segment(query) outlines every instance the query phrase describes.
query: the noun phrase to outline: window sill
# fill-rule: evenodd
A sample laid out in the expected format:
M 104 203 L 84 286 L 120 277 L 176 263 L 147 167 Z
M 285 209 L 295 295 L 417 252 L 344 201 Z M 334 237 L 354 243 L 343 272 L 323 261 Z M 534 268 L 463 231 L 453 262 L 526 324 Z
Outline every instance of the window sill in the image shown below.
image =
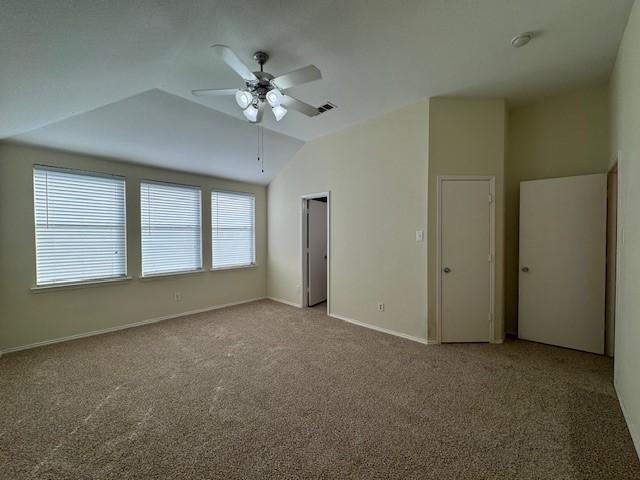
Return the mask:
M 213 272 L 228 271 L 232 270 L 253 269 L 257 268 L 257 264 L 251 264 L 249 265 L 232 266 L 226 267 L 211 268 L 210 271 Z
M 125 283 L 133 278 L 128 276 L 126 277 L 122 277 L 102 279 L 81 282 L 63 283 L 30 287 L 31 292 L 36 293 L 41 293 L 49 291 L 53 291 L 71 289 L 88 288 L 86 287 L 102 286 L 112 284 Z
M 155 274 L 143 275 L 138 278 L 141 280 L 152 280 L 165 278 L 179 276 L 189 275 L 202 273 L 207 270 L 201 268 L 201 269 L 176 272 L 159 273 Z

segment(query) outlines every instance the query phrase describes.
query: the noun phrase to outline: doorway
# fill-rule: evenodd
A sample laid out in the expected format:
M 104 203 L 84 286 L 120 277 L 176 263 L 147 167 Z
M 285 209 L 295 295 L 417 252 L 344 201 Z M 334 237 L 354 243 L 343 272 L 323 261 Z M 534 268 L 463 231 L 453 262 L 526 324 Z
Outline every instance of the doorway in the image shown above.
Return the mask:
M 438 177 L 437 260 L 438 273 L 436 277 L 438 338 L 440 342 L 490 342 L 494 337 L 495 259 L 495 177 L 466 177 Z
M 301 248 L 302 268 L 302 306 L 317 309 L 329 314 L 329 298 L 330 290 L 329 286 L 330 252 L 330 192 L 325 192 L 314 194 L 302 196 L 302 220 L 301 224 L 302 238 Z

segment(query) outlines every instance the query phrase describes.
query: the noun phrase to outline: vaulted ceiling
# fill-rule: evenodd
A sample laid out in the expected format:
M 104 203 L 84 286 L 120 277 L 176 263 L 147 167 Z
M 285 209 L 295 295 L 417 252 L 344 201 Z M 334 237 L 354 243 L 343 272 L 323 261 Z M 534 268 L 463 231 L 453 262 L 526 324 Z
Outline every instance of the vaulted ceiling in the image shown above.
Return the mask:
M 144 92 L 93 110 L 85 112 L 14 137 L 16 142 L 105 157 L 109 157 L 142 164 L 267 185 L 302 146 L 305 142 L 266 129 L 261 132 L 261 156 L 263 161 L 258 162 L 258 132 L 255 126 L 247 122 L 163 91 L 155 89 Z
M 191 89 L 240 87 L 242 81 L 209 51 L 210 44 L 228 44 L 251 66 L 253 51 L 263 49 L 272 56 L 264 69 L 277 75 L 311 63 L 321 68 L 323 79 L 291 89 L 291 94 L 316 106 L 331 100 L 339 108 L 312 119 L 291 111 L 279 124 L 267 113 L 264 124 L 292 152 L 297 139 L 304 142 L 420 99 L 440 95 L 481 95 L 502 96 L 517 103 L 608 78 L 633 0 L 405 0 L 401 1 L 371 0 L 109 0 L 3 0 L 0 18 L 0 138 L 13 138 L 30 143 L 100 152 L 117 158 L 131 153 L 117 145 L 118 135 L 100 137 L 100 130 L 110 130 L 104 122 L 118 122 L 118 116 L 154 103 L 156 115 L 171 117 L 171 110 L 179 103 L 181 125 L 176 128 L 173 168 L 211 173 L 231 171 L 202 163 L 202 157 L 190 151 L 189 132 L 245 122 L 232 97 L 217 98 L 192 97 Z M 167 123 L 150 121 L 144 135 L 128 139 L 135 144 L 135 161 L 153 162 L 159 156 L 155 137 L 166 135 Z M 508 44 L 511 37 L 523 31 L 536 31 L 534 42 L 516 51 Z M 246 129 L 237 144 L 255 142 L 255 129 Z M 193 102 L 215 111 L 208 118 Z M 238 162 L 233 155 L 215 161 Z M 239 170 L 236 177 L 256 181 Z M 105 112 L 99 110 L 117 102 L 122 102 Z

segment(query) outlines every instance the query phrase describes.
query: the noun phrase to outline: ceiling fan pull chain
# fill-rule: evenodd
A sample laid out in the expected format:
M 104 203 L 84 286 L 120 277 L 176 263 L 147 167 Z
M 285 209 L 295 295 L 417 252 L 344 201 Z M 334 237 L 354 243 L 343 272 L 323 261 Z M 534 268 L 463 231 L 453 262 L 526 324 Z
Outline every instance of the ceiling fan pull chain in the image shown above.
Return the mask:
M 262 125 L 257 124 L 258 132 L 258 149 L 257 158 L 258 162 L 261 166 L 261 172 L 264 173 L 264 134 Z
M 261 172 L 264 173 L 264 130 L 262 126 L 259 126 L 260 130 L 261 146 L 261 155 L 260 153 L 261 161 Z

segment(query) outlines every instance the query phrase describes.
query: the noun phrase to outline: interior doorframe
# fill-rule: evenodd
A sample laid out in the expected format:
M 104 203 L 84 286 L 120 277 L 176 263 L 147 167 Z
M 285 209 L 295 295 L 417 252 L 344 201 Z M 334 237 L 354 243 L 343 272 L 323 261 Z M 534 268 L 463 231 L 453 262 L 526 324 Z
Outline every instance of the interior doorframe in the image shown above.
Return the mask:
M 608 173 L 617 172 L 617 184 L 616 227 L 616 254 L 615 263 L 616 267 L 615 282 L 614 313 L 613 323 L 614 327 L 613 352 L 613 357 L 615 360 L 615 353 L 618 349 L 617 340 L 619 336 L 616 328 L 620 312 L 619 307 L 622 301 L 621 279 L 623 266 L 621 260 L 622 247 L 624 242 L 623 208 L 622 203 L 624 197 L 622 189 L 622 163 L 621 152 L 618 151 Z
M 436 313 L 437 335 L 436 339 L 438 344 L 442 343 L 442 267 L 442 206 L 443 208 L 442 199 L 443 183 L 446 181 L 489 181 L 490 193 L 492 198 L 490 210 L 490 252 L 491 256 L 490 277 L 490 302 L 489 343 L 502 343 L 502 338 L 497 336 L 495 330 L 495 303 L 496 289 L 495 285 L 496 269 L 495 239 L 496 233 L 496 207 L 495 184 L 495 176 L 465 176 L 443 175 L 437 177 L 437 184 L 436 199 L 437 204 L 436 213 L 436 287 Z
M 300 199 L 301 237 L 300 246 L 301 278 L 301 292 L 300 290 L 301 299 L 300 304 L 302 308 L 308 308 L 308 295 L 305 294 L 308 288 L 308 268 L 306 254 L 306 249 L 308 232 L 307 225 L 307 204 L 308 200 L 323 198 L 327 198 L 327 315 L 331 314 L 331 304 L 330 299 L 331 295 L 331 291 L 330 287 L 331 283 L 331 231 L 330 227 L 331 223 L 331 191 L 322 192 L 302 195 Z

